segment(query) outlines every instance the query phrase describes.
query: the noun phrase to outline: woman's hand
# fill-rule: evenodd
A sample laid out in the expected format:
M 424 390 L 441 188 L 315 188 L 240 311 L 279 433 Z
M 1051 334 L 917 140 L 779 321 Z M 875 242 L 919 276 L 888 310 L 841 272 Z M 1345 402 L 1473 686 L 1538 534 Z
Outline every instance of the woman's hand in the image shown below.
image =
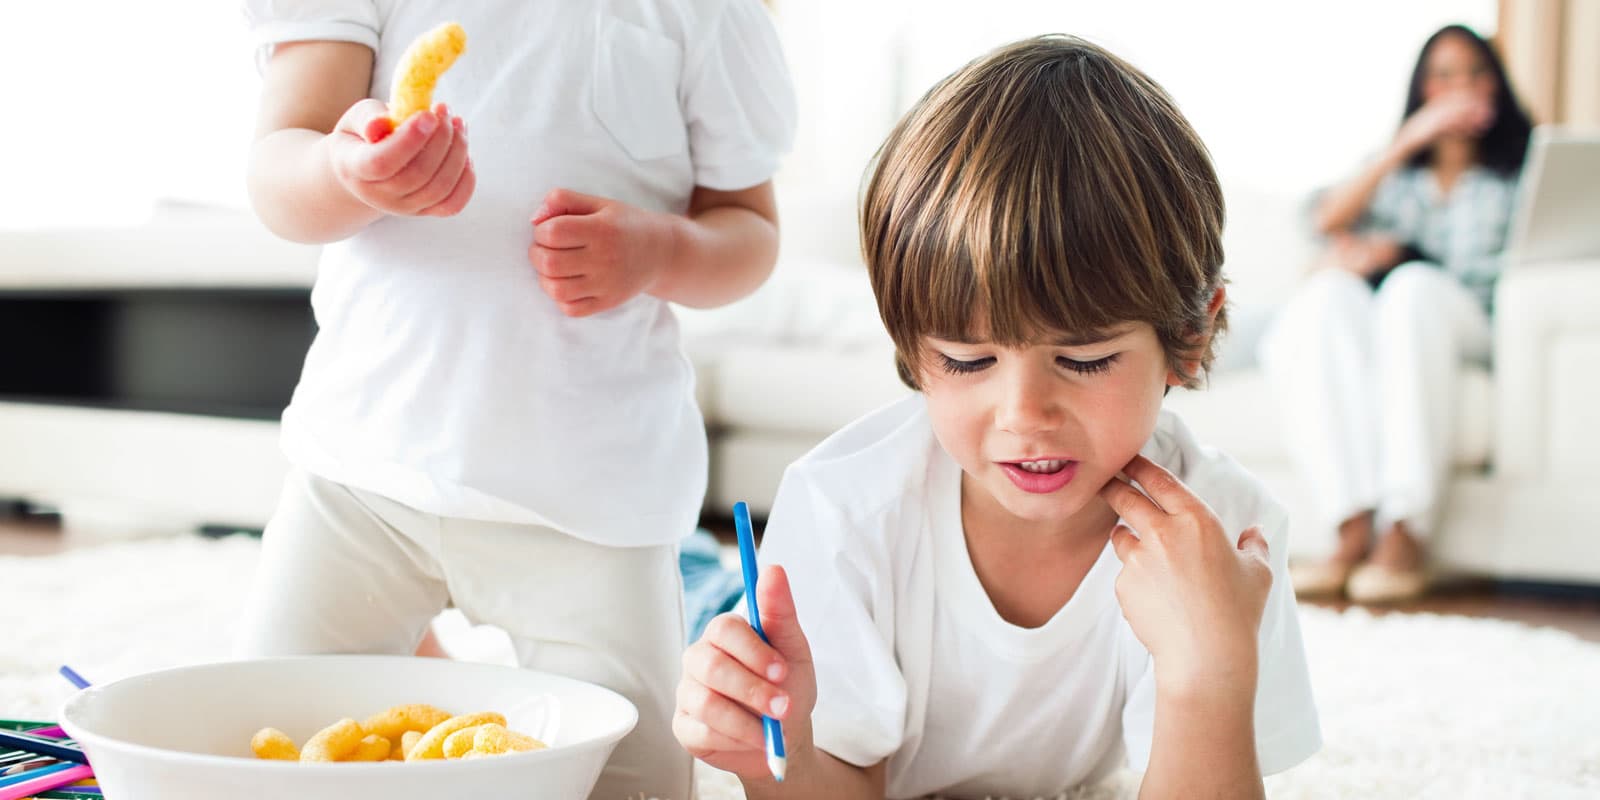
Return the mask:
M 1447 136 L 1480 136 L 1494 123 L 1495 111 L 1492 102 L 1473 94 L 1459 92 L 1440 96 L 1422 106 L 1403 123 L 1394 140 L 1394 147 L 1407 157 Z
M 1402 247 L 1399 242 L 1390 237 L 1379 234 L 1362 234 L 1338 233 L 1329 237 L 1329 245 L 1323 255 L 1321 267 L 1348 271 L 1362 277 L 1368 277 L 1383 269 L 1395 266 L 1401 257 Z
M 433 110 L 416 113 L 396 129 L 383 102 L 367 98 L 350 107 L 323 141 L 335 177 L 344 189 L 368 206 L 387 214 L 405 216 L 451 216 L 462 211 L 475 189 L 475 176 L 469 156 L 464 122 L 458 117 L 452 117 L 442 103 Z
M 1113 479 L 1099 493 L 1137 532 L 1119 523 L 1110 540 L 1124 568 L 1116 581 L 1116 593 L 1130 627 L 1154 658 L 1158 691 L 1173 696 L 1198 694 L 1253 697 L 1258 669 L 1257 636 L 1272 581 L 1266 542 L 1258 528 L 1247 529 L 1236 541 L 1209 507 L 1166 469 L 1139 455 L 1123 469 L 1149 496 L 1120 479 Z

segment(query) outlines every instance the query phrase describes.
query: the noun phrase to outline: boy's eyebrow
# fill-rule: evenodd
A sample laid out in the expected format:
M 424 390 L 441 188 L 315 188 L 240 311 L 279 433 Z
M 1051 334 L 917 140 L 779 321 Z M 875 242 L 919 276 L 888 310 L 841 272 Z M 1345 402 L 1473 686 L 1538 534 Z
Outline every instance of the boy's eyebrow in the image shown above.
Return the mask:
M 1077 347 L 1102 344 L 1125 336 L 1134 331 L 1132 325 L 1120 325 L 1109 328 L 1060 334 L 1047 343 L 1053 346 Z M 988 344 L 986 340 L 979 339 L 970 335 L 960 335 L 946 340 L 958 344 L 974 346 Z
M 1131 327 L 1125 325 L 1104 329 L 1061 334 L 1050 343 L 1058 346 L 1074 347 L 1100 344 L 1117 339 L 1132 332 Z

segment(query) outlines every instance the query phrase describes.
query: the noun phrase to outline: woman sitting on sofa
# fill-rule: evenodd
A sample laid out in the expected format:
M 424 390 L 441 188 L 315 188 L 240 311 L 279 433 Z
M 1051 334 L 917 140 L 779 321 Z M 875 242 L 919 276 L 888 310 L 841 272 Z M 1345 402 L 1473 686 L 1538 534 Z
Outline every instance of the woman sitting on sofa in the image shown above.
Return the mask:
M 1303 520 L 1296 530 L 1333 537 L 1326 560 L 1294 566 L 1292 577 L 1301 596 L 1345 593 L 1358 602 L 1397 601 L 1421 596 L 1427 586 L 1424 556 L 1452 456 L 1460 364 L 1489 359 L 1492 293 L 1530 128 L 1496 55 L 1485 41 L 1466 27 L 1451 25 L 1427 39 L 1413 72 L 1402 123 L 1388 148 L 1350 180 L 1321 196 L 1314 221 L 1330 245 L 1317 270 L 1278 316 L 1260 345 L 1260 358 L 1276 393 L 1290 450 L 1314 495 L 1317 519 Z

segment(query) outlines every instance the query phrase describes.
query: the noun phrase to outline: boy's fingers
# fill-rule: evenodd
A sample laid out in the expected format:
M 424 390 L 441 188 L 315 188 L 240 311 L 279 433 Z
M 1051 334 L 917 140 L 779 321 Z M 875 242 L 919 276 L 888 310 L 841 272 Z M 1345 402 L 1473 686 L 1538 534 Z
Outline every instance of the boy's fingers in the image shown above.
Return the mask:
M 1137 529 L 1147 533 L 1158 531 L 1170 522 L 1170 516 L 1147 497 L 1121 478 L 1114 477 L 1100 490 L 1099 495 L 1124 519 Z
M 678 708 L 702 723 L 711 731 L 725 738 L 728 742 L 722 749 L 764 749 L 764 728 L 759 717 L 740 705 L 693 680 L 680 681 L 676 700 Z
M 782 718 L 788 711 L 789 696 L 710 643 L 703 641 L 684 653 L 684 675 L 723 697 L 740 704 L 758 714 Z
M 1138 538 L 1128 526 L 1121 524 L 1117 524 L 1111 534 L 1110 541 L 1119 560 L 1126 564 L 1139 542 Z
M 1253 526 L 1245 531 L 1240 537 L 1237 546 L 1240 551 L 1246 553 L 1259 559 L 1262 563 L 1270 565 L 1270 556 L 1268 544 L 1259 526 Z
M 703 721 L 684 711 L 675 714 L 673 722 L 674 735 L 690 754 L 698 758 L 716 752 L 737 752 L 764 749 L 764 743 L 759 747 L 754 747 L 713 729 Z
M 757 592 L 762 628 L 771 646 L 791 665 L 798 663 L 809 664 L 811 659 L 808 641 L 801 627 L 786 572 L 781 566 L 770 566 L 762 570 L 758 581 Z
M 1138 484 L 1155 504 L 1169 513 L 1174 513 L 1194 507 L 1197 502 L 1196 496 L 1175 476 L 1165 468 L 1141 455 L 1136 455 L 1123 469 L 1124 473 Z
M 705 640 L 739 662 L 755 674 L 765 676 L 770 682 L 779 683 L 785 678 L 787 671 L 781 655 L 761 638 L 744 618 L 732 613 L 725 613 L 714 618 L 707 626 Z

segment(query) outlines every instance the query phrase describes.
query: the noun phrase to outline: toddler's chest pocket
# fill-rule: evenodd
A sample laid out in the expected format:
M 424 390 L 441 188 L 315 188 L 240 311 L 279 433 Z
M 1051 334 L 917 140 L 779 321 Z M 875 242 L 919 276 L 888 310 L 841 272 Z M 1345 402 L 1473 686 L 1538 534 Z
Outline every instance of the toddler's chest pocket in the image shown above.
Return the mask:
M 632 159 L 646 161 L 681 154 L 687 149 L 687 134 L 678 96 L 678 86 L 683 57 L 679 45 L 670 38 L 608 15 L 600 18 L 599 43 L 596 49 L 594 108 L 601 125 Z

